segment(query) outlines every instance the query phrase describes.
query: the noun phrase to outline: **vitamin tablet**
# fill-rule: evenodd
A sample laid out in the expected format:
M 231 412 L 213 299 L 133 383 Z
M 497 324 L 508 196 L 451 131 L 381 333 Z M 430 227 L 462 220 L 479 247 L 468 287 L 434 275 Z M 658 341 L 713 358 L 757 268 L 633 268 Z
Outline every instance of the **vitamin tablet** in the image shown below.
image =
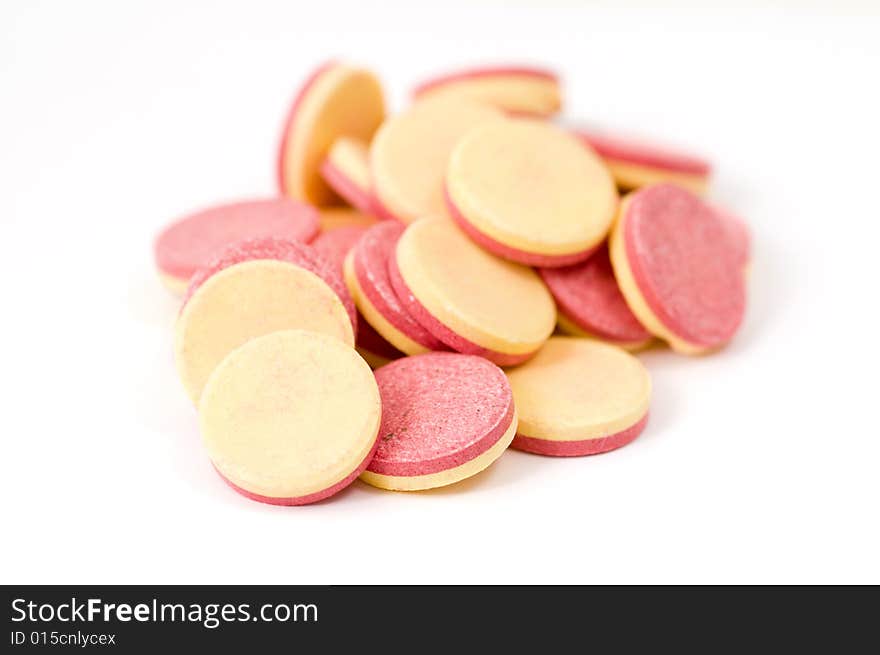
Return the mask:
M 617 347 L 589 339 L 553 336 L 532 360 L 507 372 L 519 417 L 519 428 L 511 446 L 518 449 L 543 455 L 566 456 L 591 455 L 615 449 L 635 439 L 642 431 L 647 421 L 651 392 L 651 382 L 648 372 L 636 358 Z
M 446 193 L 450 213 L 463 230 L 480 245 L 494 254 L 520 263 L 544 267 L 570 265 L 586 259 L 605 239 L 612 223 L 618 203 L 617 192 L 610 174 L 601 160 L 568 133 L 553 125 L 535 120 L 518 119 L 493 122 L 473 129 L 455 147 L 451 153 L 446 181 Z
M 230 244 L 251 238 L 270 237 L 306 242 L 310 241 L 318 234 L 319 224 L 317 212 L 310 206 L 290 199 L 278 198 L 231 203 L 217 206 L 184 217 L 171 224 L 160 233 L 154 244 L 155 261 L 162 281 L 170 290 L 179 295 L 184 293 L 191 277 L 196 270 L 208 264 Z
M 385 121 L 376 134 L 370 146 L 369 159 L 375 206 L 382 218 L 395 218 L 401 222 L 408 223 L 427 214 L 443 211 L 443 183 L 450 153 L 458 141 L 472 128 L 484 122 L 499 119 L 504 115 L 492 107 L 471 101 L 444 98 L 419 102 L 406 111 Z
M 561 330 L 571 335 L 600 339 L 630 350 L 642 349 L 652 341 L 653 335 L 642 326 L 627 305 L 614 276 L 607 248 L 603 246 L 585 262 L 565 267 L 537 269 L 556 301 L 558 312 L 558 324 Z
M 287 240 L 271 238 L 263 238 L 244 241 L 230 246 L 218 257 L 207 266 L 200 268 L 192 277 L 184 299 L 184 306 L 198 288 L 210 277 L 230 266 L 246 261 L 261 259 L 279 260 L 288 262 L 304 268 L 318 275 L 338 296 L 351 320 L 352 324 L 356 325 L 356 308 L 337 266 L 320 252 L 311 246 Z
M 350 205 L 362 212 L 369 213 L 373 211 L 370 184 L 367 144 L 361 140 L 348 137 L 341 137 L 335 141 L 323 162 L 320 170 L 324 179 L 333 190 Z
M 558 112 L 561 106 L 561 93 L 558 77 L 550 71 L 538 68 L 517 66 L 502 66 L 470 69 L 436 77 L 421 84 L 414 91 L 414 98 L 423 99 L 443 96 L 452 97 L 462 97 L 487 103 L 512 114 L 539 116 L 549 116 Z
M 397 221 L 383 221 L 369 229 L 350 254 L 345 264 L 345 279 L 358 308 L 369 324 L 390 343 L 403 353 L 413 355 L 435 350 L 447 350 L 446 346 L 411 316 L 399 299 L 391 284 L 388 262 L 394 253 L 397 242 L 404 231 L 404 226 Z
M 745 307 L 745 282 L 742 245 L 735 237 L 728 220 L 719 212 L 682 187 L 669 183 L 642 188 L 624 198 L 611 239 L 611 258 L 617 280 L 630 308 L 642 324 L 655 335 L 667 341 L 674 350 L 687 354 L 698 354 L 720 347 L 733 337 L 742 321 Z
M 500 365 L 512 365 L 526 360 L 537 351 L 553 331 L 556 320 L 556 311 L 552 297 L 540 278 L 532 269 L 498 258 L 482 249 L 465 236 L 448 217 L 424 218 L 408 226 L 398 241 L 394 257 L 389 260 L 389 271 L 394 290 L 408 312 L 438 339 L 454 350 L 469 354 L 480 355 Z
M 357 315 L 357 336 L 356 343 L 358 351 L 373 368 L 382 366 L 392 360 L 403 356 L 402 352 L 397 349 L 374 330 L 370 324 L 359 311 Z M 346 257 L 351 250 L 361 239 L 367 231 L 366 227 L 356 226 L 347 226 L 322 234 L 312 243 L 315 249 L 325 254 L 334 264 L 342 276 Z M 346 275 L 346 282 L 352 298 L 356 300 L 356 289 L 352 286 L 350 278 Z
M 472 476 L 486 468 L 502 454 L 516 433 L 517 420 L 510 387 L 502 371 L 484 358 L 454 353 L 429 353 L 399 360 L 374 371 L 382 403 L 382 417 L 376 454 L 361 477 L 366 483 L 385 489 L 407 491 L 428 489 L 448 485 Z
M 196 272 L 176 324 L 175 333 L 175 357 L 180 378 L 192 401 L 197 405 L 205 383 L 213 370 L 227 354 L 250 339 L 279 330 L 302 328 L 330 335 L 353 347 L 355 314 L 347 311 L 338 293 L 326 281 L 339 277 L 329 264 L 320 265 L 318 258 L 311 260 L 301 254 L 313 249 L 291 242 L 269 241 L 246 242 L 231 249 L 211 266 Z M 348 298 L 347 289 L 340 290 Z
M 286 121 L 279 147 L 277 168 L 279 188 L 282 194 L 320 206 L 332 204 L 337 197 L 321 176 L 320 168 L 331 147 L 339 137 L 347 136 L 368 141 L 384 118 L 385 107 L 381 85 L 373 73 L 366 70 L 339 63 L 332 62 L 319 67 L 309 78 L 297 94 Z
M 377 222 L 377 218 L 370 214 L 366 214 L 350 207 L 328 207 L 319 209 L 319 221 L 321 232 L 328 232 L 343 227 L 353 226 L 368 227 Z
M 354 247 L 367 231 L 365 226 L 351 225 L 320 234 L 311 244 L 316 250 L 324 255 L 336 268 L 341 276 L 343 273 L 343 263 L 348 252 Z
M 630 190 L 653 184 L 664 182 L 674 183 L 701 195 L 706 191 L 711 173 L 711 164 L 704 159 L 671 148 L 598 132 L 578 130 L 577 135 L 604 159 L 612 174 L 618 187 L 624 190 Z
M 284 330 L 258 337 L 235 349 L 219 363 L 206 384 L 199 410 L 202 438 L 214 467 L 233 489 L 254 500 L 281 505 L 301 505 L 322 500 L 345 488 L 366 468 L 376 448 L 381 406 L 377 384 L 367 364 L 348 346 L 333 337 L 301 330 Z

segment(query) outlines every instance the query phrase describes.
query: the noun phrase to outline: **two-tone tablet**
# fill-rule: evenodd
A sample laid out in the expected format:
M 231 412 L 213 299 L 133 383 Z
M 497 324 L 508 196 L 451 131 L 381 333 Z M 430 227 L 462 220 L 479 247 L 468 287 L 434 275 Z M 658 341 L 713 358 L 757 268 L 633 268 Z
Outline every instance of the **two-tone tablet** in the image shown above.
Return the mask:
M 216 206 L 193 213 L 173 222 L 160 233 L 154 244 L 154 257 L 161 281 L 175 294 L 182 295 L 188 286 L 191 276 L 200 268 L 207 265 L 229 245 L 247 239 L 268 237 L 305 242 L 310 242 L 319 232 L 319 218 L 316 210 L 309 205 L 285 198 L 274 198 L 230 203 Z
M 558 311 L 558 326 L 564 332 L 571 335 L 604 340 L 629 350 L 639 350 L 653 341 L 653 335 L 641 325 L 626 303 L 614 275 L 607 248 L 603 246 L 585 262 L 569 266 L 537 269 L 556 302 Z
M 333 336 L 302 330 L 281 330 L 249 340 L 223 358 L 207 380 L 199 407 L 199 421 L 203 441 L 214 468 L 231 487 L 250 499 L 277 505 L 302 505 L 325 499 L 350 485 L 369 464 L 375 451 L 382 412 L 378 387 L 370 368 L 352 348 Z
M 676 184 L 699 194 L 706 193 L 712 171 L 711 163 L 698 156 L 667 146 L 663 146 L 645 141 L 597 131 L 577 130 L 578 136 L 604 159 L 618 186 L 623 190 L 630 190 L 653 184 L 667 182 Z
M 341 137 L 334 142 L 320 168 L 321 174 L 329 186 L 343 199 L 351 206 L 360 211 L 368 214 L 373 212 L 373 207 L 368 160 L 368 145 L 364 141 L 349 137 Z
M 321 175 L 320 168 L 334 143 L 341 137 L 351 137 L 368 142 L 385 116 L 385 106 L 381 84 L 373 73 L 364 69 L 332 61 L 320 67 L 309 77 L 296 96 L 285 123 L 278 151 L 277 166 L 278 185 L 282 194 L 320 206 L 333 204 L 338 198 Z
M 254 338 L 277 331 L 299 328 L 330 335 L 353 348 L 355 341 L 355 309 L 338 272 L 312 248 L 296 242 L 267 239 L 246 242 L 232 247 L 214 263 L 195 274 L 175 326 L 175 358 L 180 379 L 193 402 L 198 405 L 206 382 L 217 365 L 233 350 Z
M 386 120 L 379 129 L 370 145 L 369 160 L 371 180 L 374 196 L 374 207 L 381 217 L 394 219 L 407 223 L 427 215 L 443 211 L 444 201 L 443 187 L 450 153 L 462 137 L 473 128 L 483 123 L 503 118 L 503 114 L 493 107 L 469 100 L 454 98 L 436 98 L 418 102 L 407 110 Z
M 324 255 L 328 261 L 332 263 L 342 275 L 343 263 L 347 254 L 360 240 L 368 230 L 366 226 L 354 225 L 348 225 L 326 232 L 321 233 L 311 244 L 313 248 Z
M 403 225 L 395 221 L 383 221 L 367 230 L 347 257 L 344 265 L 346 282 L 359 310 L 367 322 L 386 340 L 400 351 L 408 355 L 414 355 L 436 350 L 447 350 L 445 344 L 435 336 L 412 316 L 398 297 L 390 279 L 389 260 L 394 257 L 398 240 L 405 230 Z
M 687 354 L 699 354 L 719 348 L 733 337 L 743 320 L 746 297 L 742 232 L 733 228 L 727 216 L 682 187 L 670 183 L 643 188 L 628 195 L 622 203 L 610 242 L 610 252 L 615 274 L 628 305 L 639 320 L 649 331 L 668 342 L 674 350 Z
M 346 284 L 351 296 L 358 305 L 356 349 L 373 368 L 382 366 L 404 354 L 377 332 L 363 314 L 363 300 L 358 300 L 359 291 L 357 285 L 352 280 L 351 273 L 345 273 L 345 264 L 347 257 L 352 250 L 371 230 L 358 225 L 350 225 L 323 233 L 313 242 L 313 247 L 324 254 L 335 266 L 340 275 L 344 275 Z M 387 271 L 387 261 L 382 264 Z M 382 225 L 394 224 L 386 221 Z
M 555 456 L 579 456 L 597 454 L 618 448 L 634 440 L 643 430 L 647 422 L 651 393 L 651 381 L 648 372 L 638 359 L 618 347 L 591 339 L 553 336 L 532 360 L 507 372 L 519 418 L 519 427 L 511 447 L 537 454 Z
M 411 223 L 398 240 L 394 257 L 389 260 L 389 271 L 393 287 L 404 308 L 427 330 L 450 348 L 459 352 L 482 356 L 502 366 L 512 365 L 525 361 L 537 352 L 553 331 L 556 321 L 556 309 L 549 291 L 533 269 L 496 257 L 473 242 L 447 217 L 431 217 Z
M 547 117 L 557 113 L 562 105 L 560 83 L 557 75 L 549 70 L 532 66 L 507 65 L 466 69 L 430 78 L 416 87 L 413 94 L 417 100 L 440 97 L 463 98 L 487 103 L 511 114 Z
M 617 189 L 603 161 L 567 132 L 546 122 L 522 119 L 508 119 L 476 127 L 461 139 L 451 153 L 445 183 L 445 192 L 449 212 L 463 230 L 482 247 L 497 255 L 523 264 L 548 267 L 569 265 L 587 259 L 605 239 L 613 221 L 618 203 Z
M 455 353 L 429 353 L 401 359 L 374 371 L 382 405 L 382 416 L 375 455 L 360 478 L 373 486 L 391 490 L 406 491 L 424 490 L 449 485 L 477 474 L 498 459 L 511 442 L 517 432 L 517 417 L 511 388 L 503 372 L 496 366 L 483 358 Z

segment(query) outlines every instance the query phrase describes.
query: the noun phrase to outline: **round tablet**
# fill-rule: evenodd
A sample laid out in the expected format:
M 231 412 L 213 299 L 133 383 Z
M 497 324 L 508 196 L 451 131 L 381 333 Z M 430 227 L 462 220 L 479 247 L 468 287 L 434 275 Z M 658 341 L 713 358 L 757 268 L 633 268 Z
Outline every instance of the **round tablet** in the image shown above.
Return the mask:
M 352 325 L 356 327 L 356 308 L 337 266 L 320 252 L 311 246 L 287 240 L 268 238 L 246 240 L 230 246 L 218 257 L 208 265 L 198 270 L 193 276 L 184 298 L 184 305 L 200 286 L 213 275 L 233 265 L 247 261 L 262 259 L 285 261 L 304 268 L 318 276 L 337 294 L 351 321 Z
M 652 341 L 653 335 L 640 324 L 627 305 L 615 279 L 607 248 L 603 246 L 585 262 L 565 267 L 537 269 L 556 301 L 558 312 L 558 326 L 566 333 L 584 337 L 597 338 L 630 350 L 642 348 Z
M 366 467 L 375 451 L 381 414 L 379 391 L 370 369 L 357 353 L 336 338 L 301 330 L 285 330 L 255 338 L 233 351 L 218 365 L 206 384 L 199 410 L 202 438 L 214 467 L 233 488 L 251 499 L 278 505 L 300 505 L 320 501 L 347 487 Z
M 197 406 L 205 383 L 213 370 L 227 354 L 250 339 L 279 330 L 302 328 L 330 335 L 353 347 L 354 337 L 352 322 L 337 293 L 320 277 L 312 271 L 287 261 L 258 258 L 231 265 L 210 276 L 194 290 L 179 314 L 175 328 L 175 358 L 180 378 L 191 399 Z
M 589 339 L 553 336 L 532 360 L 507 372 L 519 417 L 518 432 L 512 444 L 514 448 L 543 455 L 566 456 L 591 455 L 615 449 L 635 439 L 642 431 L 647 421 L 651 392 L 651 381 L 647 371 L 637 358 L 617 347 Z
M 339 63 L 332 62 L 319 67 L 308 79 L 297 95 L 287 118 L 280 143 L 277 166 L 279 189 L 283 194 L 318 205 L 332 204 L 336 195 L 322 178 L 319 169 L 333 143 L 341 136 L 348 136 L 368 141 L 385 116 L 385 107 L 381 85 L 373 72 Z
M 549 70 L 531 67 L 515 66 L 497 66 L 458 71 L 430 79 L 416 87 L 414 94 L 416 100 L 443 96 L 465 98 L 486 103 L 512 114 L 548 117 L 558 112 L 561 106 L 561 91 L 558 77 Z
M 369 229 L 353 250 L 345 264 L 346 281 L 359 310 L 376 331 L 403 353 L 413 355 L 435 350 L 447 350 L 446 346 L 409 314 L 397 296 L 390 279 L 388 262 L 393 255 L 398 241 L 404 230 L 404 226 L 396 221 L 383 221 Z
M 233 243 L 250 238 L 273 237 L 304 242 L 310 242 L 318 233 L 319 225 L 317 212 L 310 206 L 290 199 L 276 198 L 225 204 L 209 208 L 184 217 L 167 226 L 158 236 L 154 245 L 155 260 L 161 279 L 171 291 L 180 295 L 184 293 L 191 277 L 196 270 L 206 265 L 226 247 Z
M 398 241 L 394 257 L 389 260 L 389 271 L 395 292 L 408 312 L 437 338 L 451 348 L 460 352 L 482 356 L 500 365 L 512 365 L 526 360 L 537 351 L 553 331 L 556 320 L 556 311 L 552 297 L 540 278 L 532 269 L 495 257 L 472 242 L 447 217 L 424 218 L 410 225 Z
M 675 183 L 696 193 L 702 194 L 706 191 L 711 173 L 711 164 L 706 160 L 673 148 L 599 132 L 578 130 L 577 135 L 603 158 L 611 172 L 618 187 L 625 190 L 636 189 L 647 185 L 664 182 Z
M 374 371 L 382 402 L 382 417 L 376 454 L 361 477 L 365 482 L 380 488 L 403 491 L 420 490 L 444 486 L 467 478 L 485 469 L 503 453 L 516 433 L 517 420 L 510 387 L 502 371 L 483 358 L 455 353 L 429 353 L 399 360 Z
M 683 188 L 672 184 L 648 186 L 625 197 L 611 239 L 611 259 L 620 288 L 634 314 L 649 331 L 667 341 L 674 350 L 687 354 L 697 354 L 720 347 L 732 338 L 741 323 L 745 308 L 745 280 L 741 246 L 734 237 L 728 221 L 716 210 Z
M 368 227 L 373 224 L 378 220 L 375 216 L 361 212 L 355 209 L 347 207 L 327 207 L 319 210 L 319 221 L 321 232 L 328 232 L 342 227 L 355 226 Z
M 521 263 L 538 266 L 562 266 L 584 261 L 607 237 L 619 200 L 611 175 L 600 159 L 569 134 L 555 126 L 541 121 L 519 119 L 498 121 L 475 128 L 460 141 L 450 156 L 446 184 L 447 201 L 450 213 L 471 238 L 494 254 Z
M 362 355 L 372 368 L 376 368 L 402 356 L 402 352 L 397 349 L 376 332 L 359 311 L 357 317 L 357 333 L 356 344 L 358 352 Z M 343 276 L 345 258 L 352 248 L 363 236 L 367 231 L 366 227 L 356 226 L 348 226 L 321 234 L 313 243 L 313 247 L 320 252 L 324 253 Z M 350 281 L 346 276 L 346 283 L 349 289 L 351 297 L 356 300 L 356 291 L 352 286 Z
M 370 185 L 367 144 L 363 141 L 348 137 L 341 137 L 335 141 L 321 166 L 321 173 L 324 179 L 331 188 L 351 206 L 366 214 L 372 212 L 372 197 Z
M 443 211 L 443 182 L 446 172 L 449 155 L 456 144 L 466 133 L 479 124 L 501 118 L 503 114 L 490 106 L 471 101 L 446 98 L 420 101 L 406 111 L 387 120 L 378 131 L 370 146 L 369 160 L 374 196 L 374 206 L 378 208 L 381 216 L 393 218 L 408 223 L 427 214 Z

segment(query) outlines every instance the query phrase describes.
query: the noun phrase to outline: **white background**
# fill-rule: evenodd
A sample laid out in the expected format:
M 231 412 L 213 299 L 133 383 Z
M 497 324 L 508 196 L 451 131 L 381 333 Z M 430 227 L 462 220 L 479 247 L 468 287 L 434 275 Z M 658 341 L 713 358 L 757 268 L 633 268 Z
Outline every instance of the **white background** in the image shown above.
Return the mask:
M 876 8 L 854 4 L 703 9 L 698 2 L 671 7 L 521 3 L 386 3 L 381 5 L 318 3 L 4 2 L 0 9 L 0 260 L 2 268 L 2 359 L 0 579 L 5 583 L 723 582 L 880 582 L 878 375 L 878 224 L 880 17 Z M 332 55 L 363 63 L 381 72 L 394 107 L 403 106 L 408 88 L 425 74 L 473 62 L 533 61 L 557 68 L 566 78 L 567 116 L 662 138 L 710 155 L 719 167 L 713 196 L 750 220 L 755 238 L 750 307 L 743 331 L 723 354 L 694 360 L 659 351 L 643 356 L 656 383 L 651 422 L 641 439 L 621 451 L 586 459 L 547 459 L 511 451 L 479 477 L 444 491 L 407 495 L 378 491 L 359 482 L 332 501 L 298 509 L 251 503 L 225 488 L 202 453 L 194 411 L 177 382 L 170 354 L 175 301 L 159 286 L 152 267 L 151 240 L 164 222 L 207 203 L 273 193 L 276 138 L 295 87 L 315 64 Z

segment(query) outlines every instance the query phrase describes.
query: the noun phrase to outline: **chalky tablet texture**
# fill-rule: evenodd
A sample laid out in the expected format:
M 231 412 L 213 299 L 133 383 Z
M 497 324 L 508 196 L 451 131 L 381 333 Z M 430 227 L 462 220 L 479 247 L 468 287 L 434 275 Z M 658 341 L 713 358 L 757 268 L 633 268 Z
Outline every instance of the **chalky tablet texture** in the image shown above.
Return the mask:
M 627 349 L 636 349 L 644 346 L 653 339 L 653 335 L 644 328 L 627 305 L 615 279 L 607 248 L 603 246 L 585 262 L 567 267 L 543 268 L 538 271 L 556 301 L 559 314 L 559 325 L 563 331 L 579 336 L 586 336 L 604 340 Z
M 367 231 L 366 226 L 351 225 L 320 234 L 311 245 L 322 254 L 333 264 L 341 276 L 343 272 L 343 263 L 347 254 L 360 240 Z
M 369 71 L 339 63 L 333 62 L 319 67 L 310 77 L 297 95 L 287 118 L 279 147 L 277 167 L 279 188 L 282 194 L 320 206 L 334 203 L 336 196 L 320 174 L 320 168 L 331 147 L 338 138 L 345 136 L 369 141 L 386 114 L 381 85 L 376 77 Z
M 406 111 L 385 121 L 376 134 L 370 146 L 369 160 L 375 207 L 382 218 L 394 218 L 407 224 L 418 218 L 443 211 L 444 202 L 443 189 L 449 155 L 456 144 L 469 130 L 487 121 L 500 120 L 504 115 L 494 108 L 473 101 L 444 98 L 420 101 Z
M 551 71 L 534 67 L 518 66 L 495 66 L 458 71 L 428 80 L 419 85 L 414 92 L 415 99 L 442 97 L 465 98 L 486 103 L 512 114 L 547 116 L 555 114 L 561 108 L 561 93 L 558 77 Z
M 454 350 L 485 357 L 499 365 L 513 365 L 526 360 L 537 351 L 553 331 L 556 320 L 556 310 L 552 297 L 540 278 L 532 269 L 495 257 L 472 242 L 447 217 L 433 217 L 419 220 L 409 226 L 398 241 L 394 257 L 389 262 L 389 271 L 395 292 L 408 312 L 438 339 Z
M 503 453 L 516 431 L 516 417 L 512 393 L 503 371 L 483 358 L 455 353 L 429 353 L 399 360 L 377 370 L 375 374 L 382 402 L 382 417 L 376 454 L 361 477 L 371 485 L 394 490 L 420 490 L 446 485 L 474 475 L 488 466 Z
M 518 433 L 512 444 L 514 448 L 545 455 L 572 456 L 596 454 L 622 446 L 639 436 L 646 423 L 651 393 L 651 382 L 648 372 L 637 359 L 620 348 L 590 339 L 553 336 L 532 360 L 507 372 L 519 417 Z
M 394 255 L 397 242 L 404 231 L 404 226 L 396 221 L 384 221 L 368 229 L 354 249 L 346 273 L 346 280 L 360 312 L 378 333 L 402 352 L 410 356 L 434 350 L 447 350 L 446 346 L 409 314 L 394 291 L 389 274 L 389 261 Z
M 362 212 L 369 213 L 373 211 L 368 159 L 368 146 L 364 141 L 347 137 L 343 137 L 335 141 L 328 154 L 321 166 L 321 174 L 329 186 L 350 205 Z
M 193 273 L 198 269 L 208 264 L 228 246 L 234 243 L 251 238 L 272 237 L 309 243 L 319 232 L 319 223 L 317 211 L 308 205 L 284 198 L 275 198 L 231 203 L 212 207 L 184 217 L 171 224 L 160 233 L 154 244 L 155 260 L 162 280 L 176 293 L 183 294 Z
M 202 437 L 214 467 L 233 488 L 251 499 L 282 505 L 302 505 L 325 499 L 349 485 L 366 467 L 375 452 L 381 409 L 378 387 L 369 367 L 349 346 L 329 336 L 301 330 L 285 330 L 252 339 L 228 355 L 217 367 L 206 384 L 199 410 Z
M 648 186 L 625 197 L 611 240 L 611 259 L 620 288 L 634 314 L 648 330 L 667 341 L 674 350 L 687 354 L 698 354 L 720 347 L 732 338 L 741 324 L 745 308 L 745 282 L 742 244 L 735 236 L 726 217 L 691 192 L 672 184 Z
M 336 229 L 322 234 L 313 242 L 313 247 L 328 258 L 342 276 L 346 257 L 351 250 L 361 239 L 367 231 L 366 227 L 354 225 Z M 376 332 L 359 311 L 357 317 L 357 349 L 369 364 L 374 368 L 385 364 L 394 359 L 401 357 L 403 353 L 397 349 Z M 350 282 L 346 280 L 352 298 L 356 299 L 356 293 Z
M 349 314 L 336 291 L 325 281 L 339 276 L 327 263 L 322 269 L 309 260 L 297 255 L 300 244 L 268 240 L 247 243 L 230 250 L 212 266 L 202 270 L 195 275 L 175 327 L 175 359 L 181 380 L 192 401 L 197 405 L 206 381 L 221 360 L 231 351 L 253 338 L 279 330 L 302 328 L 330 335 L 354 347 L 354 313 Z
M 705 193 L 711 173 L 711 165 L 708 161 L 693 155 L 667 147 L 595 131 L 577 130 L 578 136 L 602 157 L 611 171 L 618 186 L 625 190 L 635 189 L 652 184 L 667 182 L 675 183 L 696 193 Z
M 338 296 L 351 320 L 352 325 L 356 327 L 356 309 L 337 265 L 316 249 L 311 246 L 287 240 L 271 238 L 263 238 L 244 241 L 230 246 L 208 265 L 198 270 L 193 276 L 184 299 L 184 306 L 196 290 L 213 275 L 233 265 L 246 261 L 263 259 L 284 261 L 302 267 L 320 277 Z
M 497 255 L 525 264 L 539 266 L 565 266 L 585 260 L 605 239 L 613 221 L 618 202 L 617 192 L 611 176 L 602 161 L 567 132 L 542 121 L 520 119 L 493 122 L 473 129 L 455 147 L 450 157 L 446 181 L 446 196 L 450 213 L 463 230 L 483 247 Z

